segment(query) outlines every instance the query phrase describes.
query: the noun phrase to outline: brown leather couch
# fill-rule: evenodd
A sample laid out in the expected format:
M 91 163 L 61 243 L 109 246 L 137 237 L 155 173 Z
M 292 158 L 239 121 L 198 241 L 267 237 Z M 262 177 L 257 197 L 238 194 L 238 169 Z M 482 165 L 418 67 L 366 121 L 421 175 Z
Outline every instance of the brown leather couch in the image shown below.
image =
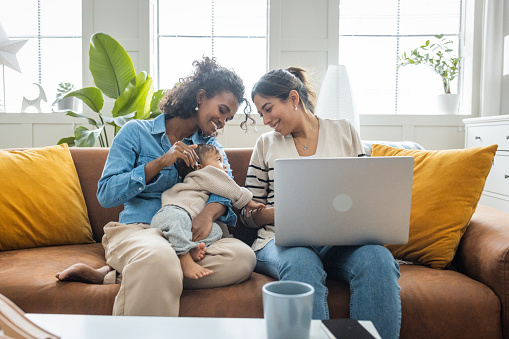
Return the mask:
M 455 269 L 439 270 L 417 265 L 401 265 L 402 338 L 509 338 L 509 228 L 509 214 L 479 205 L 458 249 L 454 262 Z M 82 262 L 98 268 L 105 264 L 103 249 L 100 242 L 103 234 L 103 227 L 108 221 L 117 220 L 121 207 L 108 209 L 102 208 L 96 198 L 97 182 L 102 172 L 108 150 L 99 148 L 70 148 L 81 183 L 96 243 L 91 244 L 47 247 L 0 252 L 0 293 L 9 298 L 25 312 L 32 313 L 111 314 L 115 296 L 119 289 L 119 285 L 91 285 L 74 282 L 59 282 L 55 277 L 56 273 L 74 263 Z M 181 300 L 180 316 L 192 317 L 263 317 L 262 296 L 262 285 L 274 279 L 254 272 L 249 280 L 241 284 L 208 290 L 184 291 Z M 349 290 L 347 284 L 329 279 L 329 301 L 331 318 L 349 317 Z M 252 149 L 226 149 L 227 154 L 237 182 L 243 185 Z M 231 230 L 232 234 L 248 243 L 252 242 L 255 231 L 239 225 Z

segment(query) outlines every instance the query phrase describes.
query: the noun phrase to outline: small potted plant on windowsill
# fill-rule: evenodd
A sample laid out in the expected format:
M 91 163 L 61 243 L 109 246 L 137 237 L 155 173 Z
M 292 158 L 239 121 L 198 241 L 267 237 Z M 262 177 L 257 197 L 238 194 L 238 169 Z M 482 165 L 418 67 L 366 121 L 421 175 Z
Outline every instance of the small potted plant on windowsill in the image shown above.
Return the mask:
M 409 65 L 424 65 L 428 66 L 441 77 L 443 86 L 444 94 L 440 95 L 438 100 L 442 103 L 438 109 L 442 111 L 441 113 L 457 113 L 459 95 L 451 93 L 451 83 L 459 74 L 461 57 L 456 57 L 451 54 L 455 51 L 450 47 L 453 41 L 446 38 L 442 34 L 433 36 L 437 41 L 432 42 L 428 40 L 418 48 L 411 50 L 408 55 L 405 51 L 398 59 L 398 68 Z
M 74 84 L 67 82 L 66 83 L 60 82 L 57 88 L 57 93 L 55 101 L 53 102 L 51 106 L 54 107 L 56 106 L 56 111 L 71 111 L 76 112 L 78 109 L 78 105 L 79 103 L 77 98 L 70 96 L 65 96 L 69 93 L 74 90 L 75 87 Z

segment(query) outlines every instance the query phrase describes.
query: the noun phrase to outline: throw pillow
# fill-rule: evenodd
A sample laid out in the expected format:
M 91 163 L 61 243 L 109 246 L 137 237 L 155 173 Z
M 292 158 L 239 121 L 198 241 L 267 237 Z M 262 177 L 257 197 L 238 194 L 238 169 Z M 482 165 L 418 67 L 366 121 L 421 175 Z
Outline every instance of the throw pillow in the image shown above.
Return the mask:
M 409 141 L 380 141 L 366 140 L 362 140 L 362 141 L 364 152 L 367 156 L 371 156 L 373 144 L 379 144 L 393 147 L 397 148 L 401 148 L 415 150 L 424 150 L 424 148 L 419 144 L 415 142 Z
M 8 250 L 57 245 L 87 243 L 93 242 L 92 233 L 85 202 L 76 170 L 70 153 L 67 144 L 63 145 L 19 151 L 0 151 L 0 176 L 2 180 L 0 191 L 0 250 Z
M 407 244 L 387 246 L 395 258 L 417 262 L 427 265 L 433 268 L 443 269 L 452 261 L 460 241 L 476 208 L 492 165 L 497 146 L 479 147 L 457 150 L 431 151 L 398 149 L 382 145 L 373 145 L 373 151 L 372 156 L 412 156 L 414 160 L 414 174 L 412 194 L 409 240 Z

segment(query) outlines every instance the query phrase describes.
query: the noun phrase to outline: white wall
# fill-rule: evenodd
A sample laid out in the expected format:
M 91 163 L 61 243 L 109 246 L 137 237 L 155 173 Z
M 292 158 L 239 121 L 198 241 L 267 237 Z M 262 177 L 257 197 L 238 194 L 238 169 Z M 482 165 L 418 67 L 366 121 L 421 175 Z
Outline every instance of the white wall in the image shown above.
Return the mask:
M 509 114 L 509 74 L 502 76 L 501 101 L 501 110 L 502 114 Z M 509 36 L 509 0 L 505 0 L 504 4 L 503 19 L 503 37 Z M 509 59 L 509 55 L 504 55 L 504 58 Z M 505 49 L 509 51 L 509 46 Z
M 392 141 L 409 140 L 417 142 L 427 149 L 464 148 L 464 131 L 462 122 L 463 116 L 429 117 L 420 117 L 417 121 L 413 119 L 402 119 L 398 117 L 383 116 L 366 118 L 361 115 L 361 137 L 365 140 L 383 140 Z M 73 122 L 76 126 L 84 124 L 84 120 L 67 117 L 62 113 L 41 114 L 35 113 L 0 113 L 0 148 L 35 147 L 41 147 L 56 144 L 59 139 L 73 135 Z M 255 117 L 256 125 L 248 127 L 247 133 L 238 126 L 243 120 L 243 116 L 238 116 L 228 123 L 223 134 L 217 138 L 223 146 L 237 148 L 252 147 L 259 135 L 272 129 L 264 125 L 259 118 Z M 112 139 L 112 129 L 109 134 L 110 144 Z
M 312 71 L 313 75 L 312 80 L 318 90 L 329 64 L 336 63 L 338 59 L 337 37 L 338 33 L 338 0 L 270 0 L 271 16 L 269 22 L 269 69 L 294 65 L 301 66 Z M 83 86 L 91 86 L 93 82 L 88 67 L 89 37 L 96 32 L 103 32 L 114 36 L 126 49 L 132 58 L 137 72 L 145 70 L 153 76 L 157 73 L 151 68 L 151 60 L 155 54 L 155 43 L 149 25 L 154 12 L 154 0 L 83 0 Z M 392 141 L 409 140 L 417 142 L 429 149 L 464 148 L 464 132 L 462 118 L 476 116 L 476 107 L 469 107 L 468 115 L 436 116 L 404 116 L 362 115 L 360 119 L 361 127 L 361 137 L 366 140 L 387 140 Z M 0 148 L 15 147 L 37 147 L 55 144 L 61 137 L 72 136 L 72 123 L 82 123 L 82 121 L 57 114 L 24 114 L 0 114 Z M 250 127 L 247 134 L 238 127 L 243 117 L 233 119 L 227 126 L 225 134 L 219 136 L 220 142 L 226 147 L 252 147 L 260 134 L 269 130 L 255 114 L 256 127 Z M 112 106 L 111 102 L 105 105 L 104 113 Z M 476 83 L 475 77 L 471 82 Z
M 83 123 L 84 120 L 67 117 L 62 113 L 49 113 L 45 114 L 37 113 L 0 113 L 0 149 L 9 148 L 43 147 L 45 146 L 56 145 L 61 138 L 74 136 L 73 121 L 78 125 Z

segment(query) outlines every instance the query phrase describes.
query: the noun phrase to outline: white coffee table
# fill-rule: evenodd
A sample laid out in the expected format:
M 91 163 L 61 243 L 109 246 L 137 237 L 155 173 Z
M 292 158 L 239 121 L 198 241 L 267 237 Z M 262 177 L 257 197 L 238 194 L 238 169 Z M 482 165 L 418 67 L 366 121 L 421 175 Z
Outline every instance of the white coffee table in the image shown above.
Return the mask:
M 131 339 L 138 339 L 142 338 L 153 339 L 162 338 L 166 339 L 173 338 L 186 339 L 190 338 L 203 339 L 227 339 L 250 338 L 255 339 L 266 338 L 264 319 L 240 318 L 201 318 L 181 317 L 177 318 L 165 317 L 111 316 L 83 315 L 34 314 L 26 314 L 27 318 L 46 330 L 65 339 L 109 339 L 114 338 Z M 318 320 L 313 320 L 311 326 L 311 333 L 310 338 L 315 339 L 329 338 L 322 329 Z M 370 321 L 360 321 L 360 323 L 377 338 L 381 338 Z

